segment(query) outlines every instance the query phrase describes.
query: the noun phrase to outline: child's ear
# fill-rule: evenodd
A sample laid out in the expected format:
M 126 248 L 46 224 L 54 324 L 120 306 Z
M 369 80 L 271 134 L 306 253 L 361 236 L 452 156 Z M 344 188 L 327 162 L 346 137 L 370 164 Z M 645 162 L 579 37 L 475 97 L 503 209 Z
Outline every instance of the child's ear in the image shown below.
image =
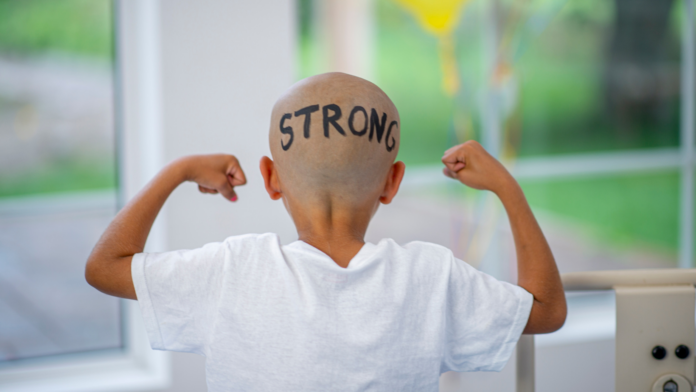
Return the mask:
M 272 200 L 277 200 L 282 197 L 282 193 L 280 189 L 277 173 L 274 166 L 274 162 L 266 156 L 262 156 L 260 163 L 260 167 L 261 173 L 264 179 L 265 187 L 268 193 Z
M 379 199 L 382 204 L 389 204 L 393 199 L 396 195 L 398 191 L 405 172 L 405 165 L 402 161 L 398 161 L 393 164 L 388 173 L 387 178 L 383 192 Z

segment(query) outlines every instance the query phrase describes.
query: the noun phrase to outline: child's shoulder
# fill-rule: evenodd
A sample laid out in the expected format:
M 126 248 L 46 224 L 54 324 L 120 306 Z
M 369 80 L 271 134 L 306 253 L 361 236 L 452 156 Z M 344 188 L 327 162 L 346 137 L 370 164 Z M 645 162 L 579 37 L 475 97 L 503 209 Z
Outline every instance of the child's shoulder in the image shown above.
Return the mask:
M 446 254 L 452 254 L 452 251 L 448 248 L 442 245 L 425 241 L 411 241 L 402 245 L 401 245 L 391 238 L 387 238 L 380 240 L 377 246 L 383 246 L 395 249 L 400 249 L 403 251 L 408 252 Z
M 412 241 L 404 244 L 400 244 L 396 241 L 390 238 L 384 238 L 375 245 L 375 252 L 383 253 L 387 256 L 399 260 L 407 259 L 413 262 L 421 262 L 427 264 L 437 261 L 444 262 L 454 260 L 453 252 L 447 247 L 435 243 L 424 241 Z
M 230 236 L 225 239 L 222 243 L 269 243 L 267 242 L 273 243 L 275 242 L 280 243 L 280 239 L 278 234 L 270 232 L 265 233 L 250 233 Z
M 226 238 L 220 242 L 210 243 L 203 246 L 205 247 L 209 246 L 213 247 L 217 247 L 238 253 L 239 252 L 252 252 L 259 249 L 264 249 L 268 250 L 273 249 L 280 249 L 281 245 L 279 236 L 275 233 L 247 233 L 249 234 L 234 235 Z
M 361 252 L 362 256 L 371 259 L 377 259 L 399 261 L 407 261 L 413 266 L 420 264 L 431 268 L 438 264 L 451 262 L 455 260 L 453 252 L 448 248 L 442 245 L 425 241 L 413 241 L 402 244 L 391 238 L 384 238 L 376 243 L 366 243 L 364 248 Z M 230 236 L 216 246 L 221 246 L 231 253 L 238 255 L 243 254 L 247 256 L 253 254 L 265 257 L 272 257 L 277 256 L 282 258 L 290 254 L 298 252 L 303 253 L 317 253 L 314 248 L 300 241 L 296 241 L 287 245 L 283 245 L 278 234 L 274 233 L 249 234 Z

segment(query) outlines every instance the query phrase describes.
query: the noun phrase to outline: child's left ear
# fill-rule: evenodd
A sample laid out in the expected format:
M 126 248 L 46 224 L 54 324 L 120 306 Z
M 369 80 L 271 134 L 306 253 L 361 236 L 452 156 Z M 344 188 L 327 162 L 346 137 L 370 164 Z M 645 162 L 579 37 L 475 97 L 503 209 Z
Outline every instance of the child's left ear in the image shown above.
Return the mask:
M 396 161 L 391 167 L 388 173 L 386 183 L 382 194 L 379 199 L 382 204 L 389 204 L 397 194 L 405 172 L 405 164 L 400 161 Z
M 269 195 L 272 200 L 278 200 L 282 197 L 282 193 L 280 189 L 277 173 L 274 166 L 274 162 L 269 158 L 267 156 L 263 156 L 260 161 L 260 167 L 261 173 L 264 179 L 265 187 Z

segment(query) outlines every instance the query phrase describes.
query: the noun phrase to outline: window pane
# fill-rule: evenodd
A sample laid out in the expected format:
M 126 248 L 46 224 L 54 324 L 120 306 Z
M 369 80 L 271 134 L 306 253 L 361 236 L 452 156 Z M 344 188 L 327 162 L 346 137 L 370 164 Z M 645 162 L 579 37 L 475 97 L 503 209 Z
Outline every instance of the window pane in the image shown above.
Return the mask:
M 520 169 L 520 182 L 549 239 L 562 271 L 676 266 L 679 232 L 679 179 L 678 154 L 680 123 L 681 22 L 683 17 L 681 1 L 589 0 L 507 0 L 473 1 L 370 0 L 371 7 L 337 11 L 320 1 L 304 0 L 300 2 L 300 76 L 339 69 L 353 72 L 333 59 L 368 55 L 371 61 L 369 76 L 391 97 L 400 111 L 402 136 L 399 158 L 407 164 L 406 181 L 394 203 L 380 210 L 368 234 L 371 240 L 391 236 L 399 241 L 430 240 L 451 247 L 459 257 L 502 278 L 514 278 L 514 249 L 503 209 L 494 196 L 444 181 L 437 166 L 444 151 L 451 146 L 474 138 L 511 167 Z M 354 27 L 358 11 L 371 14 L 361 19 L 372 21 L 371 37 L 360 42 L 348 27 Z M 648 170 L 640 165 L 648 159 L 664 159 L 675 163 Z
M 532 206 L 556 219 L 546 230 L 549 236 L 558 237 L 563 234 L 564 239 L 557 238 L 557 243 L 565 245 L 564 257 L 557 260 L 562 271 L 609 269 L 675 267 L 678 246 L 679 174 L 676 170 L 663 171 L 653 171 L 637 174 L 617 174 L 587 177 L 546 179 L 520 181 Z M 566 229 L 564 235 L 560 228 Z
M 84 264 L 92 247 L 116 211 L 116 178 L 113 97 L 113 31 L 111 2 L 106 0 L 0 0 L 0 361 L 9 361 L 33 357 L 121 347 L 120 302 L 89 287 L 84 278 Z
M 520 49 L 518 59 L 521 88 L 520 94 L 523 132 L 519 149 L 521 155 L 664 147 L 676 147 L 679 142 L 681 15 L 677 1 L 658 1 L 605 0 L 579 1 L 573 0 L 564 5 L 555 17 L 545 21 L 548 25 Z M 532 28 L 528 35 L 535 35 Z
M 376 0 L 376 29 L 374 58 L 375 78 L 402 111 L 404 139 L 401 158 L 416 163 L 436 162 L 443 144 L 464 138 L 482 139 L 496 121 L 508 155 L 522 156 L 677 146 L 679 141 L 680 3 L 624 0 L 515 1 L 460 1 L 460 8 L 452 8 L 452 30 L 436 29 L 428 17 L 437 3 L 458 3 L 403 0 Z

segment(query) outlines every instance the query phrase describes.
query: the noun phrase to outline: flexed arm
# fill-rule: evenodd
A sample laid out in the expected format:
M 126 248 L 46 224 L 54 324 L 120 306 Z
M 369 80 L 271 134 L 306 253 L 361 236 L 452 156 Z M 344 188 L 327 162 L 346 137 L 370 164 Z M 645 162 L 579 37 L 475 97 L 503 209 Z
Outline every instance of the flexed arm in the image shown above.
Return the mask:
M 131 275 L 132 256 L 143 251 L 148 235 L 156 217 L 169 196 L 182 182 L 189 181 L 196 182 L 203 193 L 219 193 L 232 202 L 238 200 L 233 187 L 246 184 L 246 178 L 236 158 L 230 155 L 219 154 L 211 155 L 188 156 L 172 162 L 163 169 L 119 212 L 98 241 L 86 263 L 85 276 L 88 283 L 104 293 L 118 297 L 130 299 L 137 299 Z
M 480 144 L 473 140 L 447 150 L 442 160 L 446 167 L 442 170 L 446 176 L 459 180 L 464 184 L 475 189 L 492 191 L 499 197 L 508 215 L 516 248 L 518 271 L 518 285 L 535 296 L 530 316 L 524 332 L 530 334 L 553 332 L 561 328 L 566 319 L 567 307 L 561 279 L 551 250 L 536 220 L 520 186 L 502 164 L 484 150 Z

